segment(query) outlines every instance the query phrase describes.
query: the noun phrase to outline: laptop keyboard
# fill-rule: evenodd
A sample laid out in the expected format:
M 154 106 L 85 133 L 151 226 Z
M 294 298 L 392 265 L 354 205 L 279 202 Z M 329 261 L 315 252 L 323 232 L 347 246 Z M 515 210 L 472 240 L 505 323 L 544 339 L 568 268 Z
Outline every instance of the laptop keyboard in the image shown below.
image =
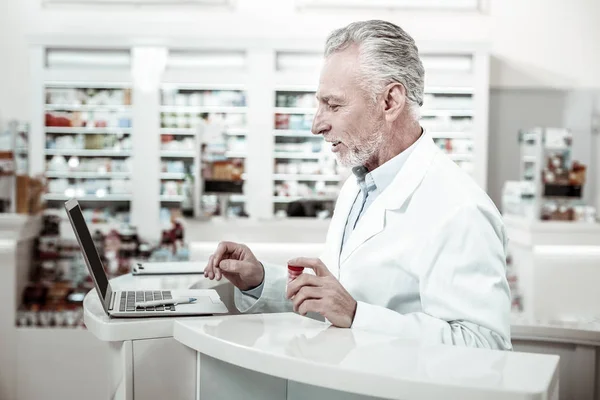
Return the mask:
M 132 312 L 155 311 L 176 311 L 175 305 L 166 305 L 142 308 L 144 307 L 136 308 L 136 303 L 144 301 L 163 300 L 172 299 L 171 291 L 123 291 L 121 293 L 119 311 L 122 312 Z

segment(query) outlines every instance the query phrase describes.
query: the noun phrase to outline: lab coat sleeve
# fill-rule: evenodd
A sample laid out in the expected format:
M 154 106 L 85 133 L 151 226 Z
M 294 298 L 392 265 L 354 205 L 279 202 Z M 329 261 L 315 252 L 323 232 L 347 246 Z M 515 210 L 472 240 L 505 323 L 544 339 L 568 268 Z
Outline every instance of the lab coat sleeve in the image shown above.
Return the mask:
M 286 298 L 287 267 L 267 263 L 263 263 L 265 273 L 262 291 L 258 299 L 242 292 L 236 288 L 234 294 L 235 305 L 241 313 L 257 313 L 284 312 L 293 311 L 293 306 L 291 301 Z
M 474 205 L 462 207 L 442 224 L 429 240 L 425 240 L 415 254 L 413 269 L 418 271 L 422 312 L 402 314 L 385 307 L 358 302 L 352 328 L 381 332 L 419 340 L 428 343 L 437 343 L 496 349 L 511 349 L 510 332 L 510 292 L 506 277 L 506 247 L 507 241 L 501 216 L 493 209 Z

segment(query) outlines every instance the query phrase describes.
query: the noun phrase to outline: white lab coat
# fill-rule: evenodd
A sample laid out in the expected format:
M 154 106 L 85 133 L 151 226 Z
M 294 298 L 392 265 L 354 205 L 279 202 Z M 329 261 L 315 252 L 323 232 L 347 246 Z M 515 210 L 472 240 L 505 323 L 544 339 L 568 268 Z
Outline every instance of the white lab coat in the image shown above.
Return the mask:
M 501 215 L 484 191 L 436 146 L 429 135 L 425 134 L 390 185 L 379 195 L 362 216 L 340 254 L 340 248 L 346 220 L 359 189 L 353 175 L 346 181 L 340 193 L 326 239 L 325 252 L 321 259 L 358 303 L 352 328 L 368 330 L 431 343 L 440 343 L 499 349 L 510 349 L 510 294 L 505 272 L 507 238 Z M 280 312 L 292 310 L 291 302 L 285 298 L 287 270 L 284 266 L 265 265 L 265 279 L 262 295 L 256 300 L 236 290 L 236 306 L 243 312 Z

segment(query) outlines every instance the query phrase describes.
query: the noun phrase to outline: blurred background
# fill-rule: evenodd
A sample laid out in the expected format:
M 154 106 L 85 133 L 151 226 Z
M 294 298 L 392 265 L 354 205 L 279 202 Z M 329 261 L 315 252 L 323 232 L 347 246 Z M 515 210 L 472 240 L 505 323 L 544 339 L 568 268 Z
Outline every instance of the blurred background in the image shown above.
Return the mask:
M 356 20 L 385 19 L 400 25 L 417 40 L 427 74 L 421 125 L 432 134 L 437 145 L 486 190 L 504 216 L 511 240 L 507 272 L 512 292 L 514 317 L 595 321 L 600 314 L 595 287 L 600 256 L 600 233 L 596 211 L 600 204 L 600 93 L 599 2 L 589 0 L 128 0 L 2 0 L 0 4 L 0 288 L 9 300 L 0 305 L 0 393 L 18 394 L 17 399 L 74 398 L 85 382 L 85 399 L 106 398 L 107 382 L 89 377 L 107 373 L 102 344 L 84 329 L 82 301 L 92 285 L 62 206 L 72 196 L 79 200 L 110 277 L 129 274 L 133 260 L 205 260 L 219 240 L 312 245 L 317 249 L 323 242 L 339 188 L 349 173 L 339 166 L 322 139 L 310 133 L 325 38 L 330 31 Z M 285 257 L 265 252 L 265 257 L 285 263 Z M 556 267 L 536 273 L 541 264 Z

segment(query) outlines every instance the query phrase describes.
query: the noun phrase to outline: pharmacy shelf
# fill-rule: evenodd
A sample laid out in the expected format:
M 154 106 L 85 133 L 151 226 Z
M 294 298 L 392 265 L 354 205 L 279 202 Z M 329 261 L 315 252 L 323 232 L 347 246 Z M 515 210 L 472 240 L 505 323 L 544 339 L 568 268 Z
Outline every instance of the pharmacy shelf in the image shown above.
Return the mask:
M 246 128 L 228 128 L 225 132 L 226 135 L 231 136 L 246 136 L 248 133 L 248 129 Z
M 76 134 L 131 134 L 132 128 L 105 127 L 104 127 L 45 127 L 45 133 Z
M 190 136 L 195 136 L 198 130 L 194 128 L 161 128 L 160 131 L 161 135 L 171 135 Z
M 309 130 L 291 130 L 278 129 L 274 130 L 274 136 L 277 137 L 282 137 L 303 138 L 321 138 L 321 136 L 312 134 L 313 133 Z
M 309 174 L 276 174 L 273 176 L 273 180 L 278 181 L 340 181 L 340 177 L 336 175 Z
M 228 158 L 245 158 L 247 157 L 247 153 L 246 152 L 234 151 L 227 151 L 224 155 Z
M 192 151 L 170 151 L 164 150 L 160 153 L 162 158 L 194 158 L 196 154 Z
M 160 201 L 163 202 L 181 202 L 184 200 L 184 196 L 180 195 L 161 195 L 160 197 Z
M 327 196 L 310 196 L 306 197 L 300 196 L 273 196 L 273 202 L 276 203 L 283 204 L 292 202 L 300 200 L 315 201 L 335 201 L 337 197 Z
M 292 107 L 276 107 L 275 110 L 275 114 L 315 114 L 317 110 L 316 108 L 293 107 Z
M 222 106 L 168 106 L 164 105 L 160 107 L 160 111 L 164 113 L 233 113 L 248 113 L 248 107 Z
M 54 171 L 47 171 L 44 175 L 48 178 L 62 178 L 85 179 L 121 179 L 130 177 L 130 173 L 126 172 L 108 172 L 104 173 L 100 172 L 74 172 L 68 171 L 64 172 Z
M 426 86 L 424 89 L 424 94 L 449 94 L 464 95 L 469 94 L 473 95 L 474 91 L 472 87 L 437 87 L 433 86 L 429 87 Z
M 319 153 L 304 153 L 282 152 L 275 152 L 274 154 L 274 158 L 277 159 L 296 159 L 313 160 L 317 160 L 321 158 L 321 154 Z
M 431 137 L 435 139 L 445 139 L 443 138 L 452 139 L 472 139 L 473 137 L 472 133 L 460 132 L 430 132 Z
M 160 131 L 161 135 L 168 135 L 189 136 L 194 136 L 198 133 L 198 129 L 194 128 L 161 128 Z M 249 131 L 245 128 L 228 128 L 223 133 L 228 136 L 246 136 Z
M 186 175 L 185 173 L 161 173 L 160 178 L 162 180 L 184 180 Z
M 48 156 L 56 155 L 69 156 L 96 157 L 128 157 L 132 155 L 130 151 L 109 150 L 105 150 L 67 149 L 46 149 L 44 153 Z
M 474 117 L 474 111 L 467 109 L 421 109 L 421 117 Z
M 75 197 L 78 201 L 83 202 L 127 202 L 131 200 L 131 195 L 127 194 L 109 194 L 100 197 L 92 195 L 78 196 Z M 67 196 L 63 194 L 53 193 L 48 193 L 43 195 L 43 199 L 47 201 L 66 201 L 72 198 Z
M 131 106 L 127 105 L 88 105 L 66 104 L 45 104 L 45 111 L 108 111 L 125 112 L 131 110 Z

